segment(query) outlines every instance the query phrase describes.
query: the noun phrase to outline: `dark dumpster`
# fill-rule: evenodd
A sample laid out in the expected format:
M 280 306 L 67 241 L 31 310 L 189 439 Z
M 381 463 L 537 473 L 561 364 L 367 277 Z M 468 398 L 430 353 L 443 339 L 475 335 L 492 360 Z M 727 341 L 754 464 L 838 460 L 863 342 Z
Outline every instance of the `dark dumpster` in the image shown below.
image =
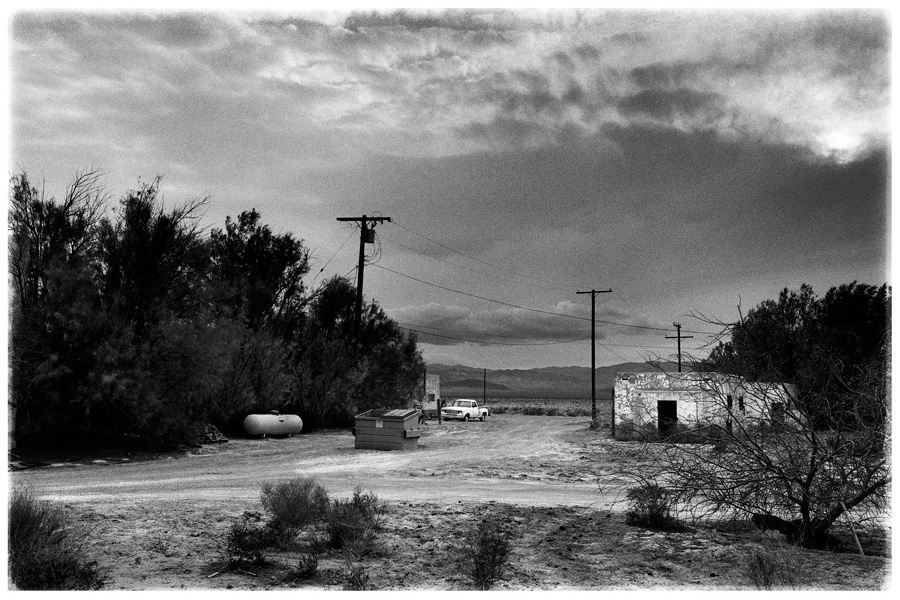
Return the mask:
M 419 424 L 420 411 L 413 409 L 373 409 L 356 416 L 354 432 L 356 449 L 399 450 L 415 450 L 418 446 L 418 439 L 421 435 Z

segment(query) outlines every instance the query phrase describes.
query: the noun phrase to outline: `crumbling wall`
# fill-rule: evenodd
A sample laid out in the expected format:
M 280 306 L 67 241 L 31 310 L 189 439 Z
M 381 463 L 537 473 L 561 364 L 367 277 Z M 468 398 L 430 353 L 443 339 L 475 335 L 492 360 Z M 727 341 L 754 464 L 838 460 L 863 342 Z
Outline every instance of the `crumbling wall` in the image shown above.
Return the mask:
M 748 383 L 736 377 L 720 374 L 644 372 L 628 372 L 617 374 L 614 386 L 613 405 L 616 437 L 622 439 L 645 439 L 659 428 L 659 401 L 676 401 L 678 427 L 688 429 L 701 425 L 732 426 L 739 421 L 755 424 L 773 419 L 774 406 L 787 407 L 790 402 L 791 387 L 778 383 Z
M 676 402 L 677 422 L 682 425 L 690 426 L 708 418 L 711 412 L 710 397 L 704 390 L 701 378 L 695 373 L 670 374 L 661 372 L 617 373 L 614 388 L 615 437 L 622 439 L 644 438 L 659 427 L 658 405 L 660 401 Z

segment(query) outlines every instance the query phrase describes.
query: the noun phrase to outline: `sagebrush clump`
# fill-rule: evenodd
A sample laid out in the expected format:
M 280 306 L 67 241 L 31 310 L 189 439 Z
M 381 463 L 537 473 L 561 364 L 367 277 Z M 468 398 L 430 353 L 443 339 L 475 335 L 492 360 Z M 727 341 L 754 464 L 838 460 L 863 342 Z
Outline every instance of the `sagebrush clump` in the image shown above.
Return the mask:
M 664 531 L 680 531 L 685 529 L 684 525 L 671 513 L 674 506 L 674 500 L 666 489 L 654 483 L 645 483 L 640 486 L 629 490 L 626 496 L 630 504 L 629 508 L 626 512 L 626 523 L 630 525 L 636 525 Z
M 275 536 L 270 527 L 251 525 L 245 517 L 232 525 L 226 542 L 225 553 L 226 568 L 240 570 L 267 564 L 268 560 L 265 553 L 267 549 L 275 545 Z
M 377 534 L 381 527 L 381 516 L 383 508 L 378 501 L 377 496 L 371 493 L 363 493 L 361 487 L 357 486 L 352 497 L 346 501 L 334 500 L 327 514 L 326 529 L 330 546 L 335 549 L 348 548 L 358 556 L 362 556 L 372 553 L 377 545 Z
M 295 581 L 304 581 L 312 578 L 318 573 L 319 557 L 323 550 L 322 546 L 315 540 L 310 543 L 301 551 L 293 568 L 290 572 L 288 579 Z
M 802 570 L 795 551 L 791 548 L 779 547 L 764 547 L 751 549 L 746 556 L 746 575 L 753 583 L 756 588 L 761 590 L 786 589 L 797 589 L 803 586 Z
M 345 574 L 345 581 L 343 589 L 349 591 L 367 591 L 373 589 L 370 576 L 367 571 L 364 565 L 348 562 Z
M 507 563 L 511 547 L 507 534 L 499 524 L 494 519 L 484 519 L 474 524 L 467 533 L 461 552 L 462 571 L 470 578 L 474 589 L 485 590 L 490 589 L 496 581 L 502 579 L 504 570 Z
M 63 512 L 47 503 L 36 500 L 30 492 L 16 488 L 11 494 L 8 518 L 9 547 L 8 570 L 10 581 L 20 590 L 95 590 L 102 587 L 105 577 L 94 561 L 90 561 L 84 556 L 89 534 L 84 529 L 71 527 L 69 520 Z
M 300 530 L 323 519 L 329 508 L 329 498 L 326 490 L 312 478 L 306 477 L 276 483 L 268 482 L 261 483 L 261 501 L 264 508 L 270 516 L 269 526 L 288 537 Z

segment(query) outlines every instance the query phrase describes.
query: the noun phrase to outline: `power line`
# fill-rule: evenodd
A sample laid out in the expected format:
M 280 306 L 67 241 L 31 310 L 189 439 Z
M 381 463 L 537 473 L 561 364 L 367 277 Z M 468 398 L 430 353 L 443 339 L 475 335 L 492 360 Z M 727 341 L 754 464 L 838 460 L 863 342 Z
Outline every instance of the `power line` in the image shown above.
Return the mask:
M 466 258 L 505 272 L 527 279 L 550 285 L 557 289 L 566 290 L 570 287 L 557 282 L 544 280 L 521 274 L 483 260 L 471 256 L 444 244 L 436 241 L 405 226 L 395 220 L 394 224 L 413 234 L 418 236 L 430 242 L 457 254 Z
M 338 249 L 332 256 L 323 266 L 316 275 L 310 282 L 310 286 L 312 284 L 332 261 L 343 248 L 346 244 L 353 236 L 355 232 L 351 231 L 350 235 L 348 236 Z
M 560 313 L 525 307 L 469 293 L 426 281 L 400 272 L 380 265 L 372 265 L 401 276 L 430 286 L 490 302 L 502 305 L 533 312 L 546 314 L 568 318 L 585 321 L 591 321 L 588 318 Z
M 556 282 L 547 281 L 518 273 L 483 260 L 476 258 L 430 238 L 407 227 L 395 220 L 394 224 L 411 233 L 463 257 L 529 280 L 544 283 L 550 286 L 538 286 L 547 289 L 569 290 L 569 286 Z M 393 240 L 387 240 L 424 256 L 484 275 L 495 277 L 497 275 L 491 275 L 448 261 L 427 254 Z M 599 320 L 597 322 L 614 325 L 626 326 L 658 331 L 670 331 L 665 328 L 631 325 Z M 720 335 L 716 333 L 706 332 L 701 331 L 685 330 L 686 333 L 694 333 L 702 335 L 715 336 Z M 509 279 L 499 278 L 520 285 L 531 285 Z M 626 301 L 625 304 L 634 310 Z
M 624 348 L 651 349 L 667 349 L 670 347 L 665 345 L 629 344 L 603 343 L 598 341 L 597 344 L 609 350 L 609 347 Z M 428 325 L 400 322 L 395 322 L 401 327 L 413 330 L 423 329 L 432 330 L 454 332 L 459 330 Z M 499 338 L 510 339 L 529 340 L 540 342 L 545 341 L 542 339 L 508 335 L 495 333 L 485 333 L 477 335 L 484 335 L 490 338 Z M 581 337 L 546 343 L 571 343 L 587 341 L 590 337 Z M 692 348 L 687 348 L 687 350 L 701 350 L 701 347 Z M 488 344 L 493 343 L 488 341 L 479 341 L 479 343 Z M 436 335 L 426 330 L 425 334 L 430 335 Z M 464 339 L 460 338 L 463 341 L 476 341 L 474 340 Z
M 420 279 L 392 269 L 376 264 L 371 265 L 390 272 L 403 277 L 440 289 L 498 304 L 527 311 L 584 321 L 591 322 L 590 318 L 526 307 L 466 292 Z M 657 327 L 637 325 L 598 319 L 594 322 L 610 325 L 656 331 L 664 331 L 668 333 L 669 329 Z M 709 335 L 716 335 L 706 332 L 692 332 L 695 333 Z
M 421 331 L 413 328 L 400 326 L 403 329 L 424 335 L 432 336 L 441 338 L 480 344 L 485 345 L 514 346 L 518 347 L 531 346 L 540 346 L 557 345 L 584 341 L 580 339 L 574 340 L 550 342 L 536 343 L 518 343 L 496 342 L 463 338 L 443 335 L 425 331 Z M 520 338 L 524 340 L 529 338 Z
M 610 353 L 614 355 L 622 360 L 626 362 L 634 362 L 628 360 L 609 348 L 608 346 L 600 342 L 595 342 Z M 593 419 L 596 416 L 592 416 Z
M 545 339 L 506 335 L 502 334 L 470 332 L 479 335 L 483 335 L 489 338 L 496 338 L 496 337 L 508 339 L 528 340 L 540 342 L 545 342 Z M 456 332 L 459 330 L 426 325 L 397 322 L 398 325 L 415 328 L 434 329 L 434 330 Z M 567 343 L 585 341 L 587 337 L 580 337 L 564 340 L 558 340 L 551 343 Z
M 496 279 L 498 279 L 522 286 L 527 286 L 532 288 L 536 287 L 540 287 L 544 289 L 560 289 L 556 286 L 535 285 L 534 283 L 524 282 L 502 277 L 482 271 L 428 254 L 427 252 L 423 252 L 392 239 L 384 237 L 385 240 L 393 244 L 411 251 L 436 261 L 451 265 L 451 266 Z

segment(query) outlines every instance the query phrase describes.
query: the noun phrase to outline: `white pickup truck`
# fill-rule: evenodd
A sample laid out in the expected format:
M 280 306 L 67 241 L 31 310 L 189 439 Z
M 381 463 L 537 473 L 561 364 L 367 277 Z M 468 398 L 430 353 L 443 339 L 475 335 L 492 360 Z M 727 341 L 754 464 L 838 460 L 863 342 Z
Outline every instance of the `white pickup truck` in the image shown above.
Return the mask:
M 459 419 L 465 421 L 473 419 L 485 420 L 489 413 L 489 409 L 483 406 L 479 407 L 477 401 L 469 399 L 460 399 L 447 402 L 441 410 L 441 415 L 443 419 Z

